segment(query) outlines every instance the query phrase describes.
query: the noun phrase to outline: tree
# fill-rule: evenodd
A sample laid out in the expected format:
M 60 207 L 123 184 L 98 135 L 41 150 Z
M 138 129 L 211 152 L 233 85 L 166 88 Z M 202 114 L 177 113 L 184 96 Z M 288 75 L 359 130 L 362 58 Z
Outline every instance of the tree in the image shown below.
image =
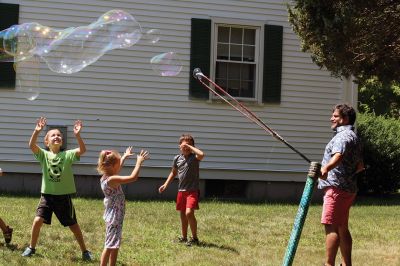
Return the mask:
M 394 82 L 384 84 L 375 78 L 363 80 L 359 87 L 359 108 L 358 108 L 361 113 L 372 113 L 378 116 L 383 116 L 389 118 L 393 118 L 400 119 L 400 83 Z
M 312 60 L 320 67 L 326 67 L 335 77 L 352 75 L 359 79 L 365 79 L 375 76 L 381 81 L 385 83 L 395 80 L 400 81 L 400 0 L 292 0 L 292 4 L 288 6 L 289 20 L 298 36 L 300 37 L 303 51 L 311 53 Z
M 364 162 L 367 167 L 365 178 L 361 177 L 358 178 L 359 192 L 363 194 L 371 193 L 378 194 L 385 194 L 396 193 L 400 188 L 400 120 L 376 115 L 370 113 L 358 114 L 357 123 L 357 133 L 361 140 L 364 151 Z

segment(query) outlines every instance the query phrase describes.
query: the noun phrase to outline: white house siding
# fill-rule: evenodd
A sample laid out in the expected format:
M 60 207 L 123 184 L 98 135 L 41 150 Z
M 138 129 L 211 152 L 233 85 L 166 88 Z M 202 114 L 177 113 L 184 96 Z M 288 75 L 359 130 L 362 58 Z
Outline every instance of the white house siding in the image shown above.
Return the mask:
M 198 147 L 205 151 L 206 156 L 201 165 L 202 179 L 235 179 L 269 181 L 304 181 L 309 164 L 283 144 L 279 142 L 224 103 L 189 100 L 188 95 L 191 18 L 234 18 L 284 26 L 282 88 L 282 99 L 280 104 L 248 105 L 258 116 L 290 143 L 313 161 L 320 161 L 324 147 L 331 135 L 329 120 L 332 105 L 344 100 L 346 95 L 343 90 L 348 84 L 332 77 L 312 63 L 309 55 L 300 51 L 300 42 L 288 23 L 286 1 L 271 0 L 249 1 L 231 1 L 225 0 L 199 1 L 146 0 L 141 1 L 53 0 L 16 1 L 10 0 L 6 2 L 20 4 L 20 23 L 33 22 L 56 28 L 76 27 L 89 24 L 111 9 L 122 9 L 133 15 L 145 30 L 158 28 L 161 32 L 161 40 L 153 46 L 143 40 L 130 48 L 110 51 L 96 62 L 76 74 L 64 75 L 53 73 L 42 63 L 40 71 L 40 81 L 41 95 L 33 102 L 16 96 L 13 90 L 0 89 L 0 166 L 5 172 L 40 173 L 39 165 L 34 160 L 28 147 L 28 142 L 38 116 L 47 116 L 49 124 L 68 125 L 68 148 L 75 147 L 76 143 L 71 127 L 75 119 L 83 120 L 82 136 L 87 146 L 88 151 L 75 166 L 75 174 L 94 175 L 98 152 L 103 149 L 116 149 L 123 152 L 126 146 L 133 145 L 135 150 L 148 149 L 151 154 L 151 160 L 146 161 L 142 176 L 164 178 L 168 175 L 173 157 L 178 151 L 177 140 L 182 133 L 189 132 L 194 135 Z M 183 71 L 177 77 L 160 77 L 152 71 L 149 61 L 154 55 L 173 50 L 182 56 Z M 130 160 L 126 165 L 131 166 L 134 160 Z

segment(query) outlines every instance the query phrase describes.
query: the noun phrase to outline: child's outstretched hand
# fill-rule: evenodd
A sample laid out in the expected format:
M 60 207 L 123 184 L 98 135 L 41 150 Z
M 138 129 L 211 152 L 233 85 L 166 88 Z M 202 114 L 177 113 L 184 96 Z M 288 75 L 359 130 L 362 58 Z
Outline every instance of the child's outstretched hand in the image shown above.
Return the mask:
M 148 151 L 142 150 L 141 150 L 140 154 L 137 155 L 137 160 L 140 164 L 147 159 L 149 159 L 149 155 L 150 155 Z
M 35 130 L 35 131 L 39 131 L 39 132 L 46 126 L 47 120 L 45 117 L 39 117 L 41 118 L 37 119 Z
M 124 157 L 128 157 L 133 155 L 134 154 L 133 152 L 133 148 L 132 146 L 128 146 L 126 149 L 125 153 L 123 155 Z
M 74 134 L 76 135 L 80 133 L 82 126 L 82 121 L 80 120 L 76 120 L 74 124 Z

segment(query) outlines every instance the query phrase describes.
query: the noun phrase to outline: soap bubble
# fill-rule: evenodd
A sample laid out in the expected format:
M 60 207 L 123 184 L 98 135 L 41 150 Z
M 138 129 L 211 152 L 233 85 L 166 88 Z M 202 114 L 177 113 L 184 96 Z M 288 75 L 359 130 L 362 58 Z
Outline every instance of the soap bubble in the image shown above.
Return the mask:
M 35 57 L 32 57 L 26 60 L 14 63 L 14 67 L 16 74 L 16 92 L 21 96 L 31 101 L 35 100 L 40 94 L 39 83 L 40 69 L 40 65 L 39 58 Z
M 150 61 L 153 70 L 159 75 L 164 76 L 175 76 L 179 74 L 182 69 L 182 63 L 179 57 L 179 55 L 174 52 L 167 52 L 154 56 Z
M 28 88 L 26 89 L 20 90 L 18 89 L 16 90 L 18 94 L 19 94 L 24 98 L 30 101 L 33 101 L 37 99 L 40 94 L 40 93 L 39 89 Z
M 151 29 L 147 31 L 146 31 L 144 35 L 144 37 L 149 43 L 153 44 L 157 43 L 160 39 L 160 31 L 157 29 Z
M 44 60 L 52 72 L 69 74 L 78 72 L 87 66 L 95 62 L 103 55 L 110 50 L 129 47 L 137 43 L 142 35 L 141 25 L 128 13 L 122 10 L 111 10 L 102 15 L 94 22 L 87 26 L 73 27 L 62 30 L 53 29 L 34 22 L 15 25 L 7 29 L 0 32 L 0 51 L 4 50 L 3 54 L 0 58 L 1 61 L 9 61 L 12 56 L 15 62 L 26 60 L 33 56 L 37 56 Z

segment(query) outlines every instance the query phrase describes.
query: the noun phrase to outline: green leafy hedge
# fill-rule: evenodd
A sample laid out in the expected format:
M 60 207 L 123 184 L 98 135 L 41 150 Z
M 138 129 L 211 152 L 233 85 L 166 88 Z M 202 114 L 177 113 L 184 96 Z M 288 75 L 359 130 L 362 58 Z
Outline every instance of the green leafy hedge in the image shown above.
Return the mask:
M 387 118 L 369 113 L 359 113 L 357 119 L 357 131 L 363 143 L 364 155 L 364 162 L 367 167 L 366 176 L 358 180 L 360 192 L 363 194 L 368 193 L 383 194 L 397 192 L 400 187 L 400 120 L 392 118 Z

